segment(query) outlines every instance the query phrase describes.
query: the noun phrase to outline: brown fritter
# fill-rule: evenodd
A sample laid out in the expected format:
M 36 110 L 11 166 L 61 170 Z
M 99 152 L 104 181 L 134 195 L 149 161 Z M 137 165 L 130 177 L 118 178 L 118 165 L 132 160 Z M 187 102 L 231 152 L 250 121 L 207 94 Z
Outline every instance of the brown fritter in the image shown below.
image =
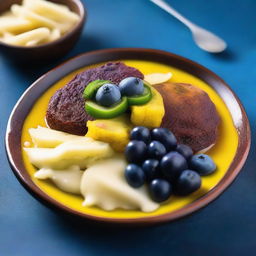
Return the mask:
M 123 62 L 119 62 L 113 63 L 109 62 L 99 67 L 89 69 L 76 75 L 69 83 L 62 88 L 57 91 L 52 97 L 49 102 L 47 111 L 46 115 L 46 119 L 47 123 L 50 128 L 78 135 L 84 135 L 87 130 L 86 124 L 88 120 L 94 120 L 91 116 L 87 114 L 84 107 L 85 105 L 85 101 L 83 97 L 83 92 L 86 86 L 91 82 L 98 79 L 105 80 L 109 80 L 113 83 L 118 84 L 122 80 L 127 77 L 137 77 L 143 79 L 144 77 L 142 73 L 138 70 L 132 67 L 126 66 Z
M 190 84 L 180 83 L 165 83 L 154 86 L 161 94 L 164 101 L 165 111 L 165 115 L 162 122 L 162 127 L 170 129 L 175 135 L 180 143 L 188 145 L 196 152 L 206 148 L 215 143 L 218 135 L 218 126 L 220 123 L 220 118 L 213 103 L 206 92 Z

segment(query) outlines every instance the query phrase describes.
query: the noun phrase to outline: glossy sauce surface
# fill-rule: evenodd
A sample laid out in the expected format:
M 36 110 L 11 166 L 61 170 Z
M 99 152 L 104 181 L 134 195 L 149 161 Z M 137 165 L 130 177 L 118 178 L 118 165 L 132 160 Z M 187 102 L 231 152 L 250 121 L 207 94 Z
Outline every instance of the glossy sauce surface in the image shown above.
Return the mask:
M 230 114 L 227 108 L 222 100 L 214 90 L 204 82 L 197 78 L 189 74 L 175 68 L 166 65 L 145 61 L 127 60 L 123 61 L 128 65 L 139 69 L 142 73 L 146 74 L 158 72 L 158 73 L 163 72 L 163 73 L 172 72 L 173 76 L 170 82 L 179 82 L 190 83 L 206 91 L 214 103 L 221 118 L 221 124 L 219 130 L 219 137 L 216 144 L 208 153 L 214 160 L 218 167 L 216 173 L 210 176 L 202 178 L 202 186 L 200 190 L 187 197 L 172 197 L 169 201 L 165 203 L 157 210 L 151 213 L 147 213 L 136 211 L 116 210 L 108 212 L 95 207 L 82 207 L 83 197 L 74 195 L 63 192 L 59 189 L 49 182 L 36 179 L 33 176 L 36 170 L 30 163 L 26 155 L 23 150 L 23 157 L 25 165 L 32 179 L 40 189 L 59 202 L 77 211 L 96 216 L 115 218 L 134 218 L 148 216 L 154 216 L 174 211 L 183 207 L 205 194 L 215 186 L 216 186 L 225 174 L 235 155 L 238 144 L 238 136 Z M 76 73 L 80 72 L 86 68 L 81 69 L 71 73 L 62 79 L 45 92 L 37 101 L 24 123 L 22 134 L 22 146 L 26 140 L 27 141 L 31 142 L 28 129 L 32 127 L 37 127 L 38 125 L 45 126 L 45 114 L 49 100 L 56 90 L 64 86 L 67 82 L 71 80 Z

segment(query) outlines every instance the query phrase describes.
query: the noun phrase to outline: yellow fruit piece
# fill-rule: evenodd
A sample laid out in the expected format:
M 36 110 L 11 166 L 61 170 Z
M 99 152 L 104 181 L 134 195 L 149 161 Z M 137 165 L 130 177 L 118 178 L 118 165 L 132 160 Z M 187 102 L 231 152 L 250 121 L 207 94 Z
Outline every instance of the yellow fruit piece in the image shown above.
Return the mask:
M 126 145 L 128 144 L 129 140 L 129 134 L 132 127 L 128 117 L 126 115 L 122 115 L 122 116 L 116 118 L 110 119 L 102 119 L 91 121 L 87 121 L 88 133 L 87 131 L 86 137 L 89 137 L 94 139 L 97 140 L 109 143 L 112 147 L 112 148 L 118 152 L 123 152 Z
M 165 113 L 165 110 L 162 96 L 161 95 L 156 89 L 151 86 L 150 86 L 152 94 L 152 99 L 147 103 L 143 105 L 138 106 L 138 105 L 131 106 L 131 121 L 133 125 L 138 126 L 145 126 L 151 128 L 160 126 Z
M 115 153 L 110 146 L 106 143 L 98 141 L 81 139 L 83 140 L 75 139 L 77 140 L 67 141 L 61 144 L 55 148 L 24 148 L 24 150 L 27 154 L 30 162 L 38 168 L 46 168 L 44 167 L 55 169 L 65 169 L 73 165 L 78 165 L 81 169 L 85 169 L 88 165 L 97 160 L 110 157 Z
M 80 140 L 81 141 L 92 141 L 92 139 L 90 138 L 85 138 L 84 136 L 80 136 L 74 135 L 60 131 L 44 127 L 39 126 L 36 128 L 32 128 L 28 129 L 30 135 L 35 147 L 42 148 L 52 148 L 56 147 L 61 144 L 68 141 Z

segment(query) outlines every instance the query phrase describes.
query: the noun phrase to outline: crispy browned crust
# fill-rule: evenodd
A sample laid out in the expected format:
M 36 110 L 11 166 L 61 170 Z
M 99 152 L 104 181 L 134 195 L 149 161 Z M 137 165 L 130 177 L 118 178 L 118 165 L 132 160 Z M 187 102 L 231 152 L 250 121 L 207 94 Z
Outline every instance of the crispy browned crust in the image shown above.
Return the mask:
M 84 98 L 82 97 L 85 86 L 96 79 L 106 80 L 110 80 L 112 82 L 117 84 L 123 79 L 130 76 L 137 77 L 143 79 L 144 77 L 142 73 L 138 70 L 134 68 L 126 66 L 125 64 L 120 62 L 112 63 L 109 62 L 102 66 L 95 68 L 89 69 L 83 72 L 78 74 L 65 86 L 57 91 L 52 97 L 49 102 L 47 111 L 46 115 L 46 119 L 47 123 L 50 128 L 78 135 L 84 135 L 87 131 L 86 122 L 89 120 L 94 120 L 91 116 L 87 114 L 84 108 L 85 104 Z
M 165 83 L 154 86 L 161 94 L 163 98 L 165 107 L 165 114 L 161 126 L 169 129 L 176 135 L 178 142 L 189 145 L 196 152 L 208 147 L 216 142 L 218 134 L 218 127 L 220 123 L 220 118 L 215 106 L 206 92 L 190 84 L 180 83 Z

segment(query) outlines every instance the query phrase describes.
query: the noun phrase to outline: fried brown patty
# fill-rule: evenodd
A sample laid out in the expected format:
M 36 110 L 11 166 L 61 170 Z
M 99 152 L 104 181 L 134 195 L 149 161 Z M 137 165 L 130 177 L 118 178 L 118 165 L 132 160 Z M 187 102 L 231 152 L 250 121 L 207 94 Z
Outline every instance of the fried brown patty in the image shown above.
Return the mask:
M 162 127 L 170 129 L 175 135 L 180 143 L 188 145 L 196 152 L 206 148 L 215 143 L 218 135 L 218 127 L 220 123 L 220 118 L 213 103 L 206 92 L 190 84 L 180 83 L 165 83 L 154 86 L 161 94 L 164 101 L 165 111 L 165 115 L 162 122 Z
M 51 98 L 49 102 L 47 111 L 46 115 L 46 119 L 47 123 L 50 128 L 78 135 L 85 135 L 87 131 L 86 122 L 89 120 L 94 120 L 91 116 L 87 114 L 84 107 L 85 105 L 85 101 L 82 95 L 85 88 L 89 83 L 93 81 L 98 79 L 105 80 L 109 80 L 115 84 L 119 84 L 121 80 L 127 77 L 137 77 L 143 80 L 144 76 L 139 70 L 128 66 L 121 62 L 111 63 L 110 62 L 101 66 L 94 68 L 89 69 L 83 72 L 78 74 L 66 85 L 62 88 L 57 91 Z

